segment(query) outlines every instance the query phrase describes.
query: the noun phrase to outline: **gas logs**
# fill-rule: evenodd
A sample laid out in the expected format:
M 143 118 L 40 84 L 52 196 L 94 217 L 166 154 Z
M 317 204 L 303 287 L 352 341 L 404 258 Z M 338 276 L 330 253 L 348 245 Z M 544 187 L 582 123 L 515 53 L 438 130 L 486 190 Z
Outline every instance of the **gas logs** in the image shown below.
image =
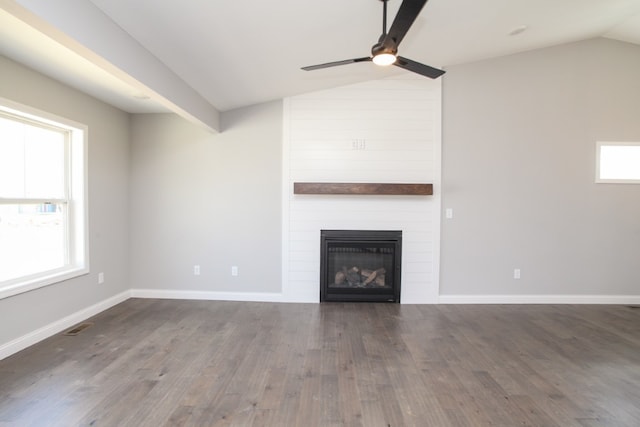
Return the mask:
M 386 270 L 383 268 L 379 268 L 375 270 L 367 269 L 361 269 L 355 266 L 348 268 L 344 265 L 340 271 L 336 272 L 335 277 L 334 284 L 329 286 L 340 287 L 373 288 L 374 287 L 385 287 L 385 276 Z

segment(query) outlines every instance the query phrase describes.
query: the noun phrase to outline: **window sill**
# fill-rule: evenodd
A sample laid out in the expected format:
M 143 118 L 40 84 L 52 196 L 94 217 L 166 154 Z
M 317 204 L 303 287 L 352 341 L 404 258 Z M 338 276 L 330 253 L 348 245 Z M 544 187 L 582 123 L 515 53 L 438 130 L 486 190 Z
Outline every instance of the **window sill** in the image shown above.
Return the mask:
M 90 270 L 86 267 L 72 267 L 52 271 L 32 276 L 24 277 L 17 279 L 8 281 L 0 284 L 0 300 L 31 291 L 77 277 L 88 274 Z

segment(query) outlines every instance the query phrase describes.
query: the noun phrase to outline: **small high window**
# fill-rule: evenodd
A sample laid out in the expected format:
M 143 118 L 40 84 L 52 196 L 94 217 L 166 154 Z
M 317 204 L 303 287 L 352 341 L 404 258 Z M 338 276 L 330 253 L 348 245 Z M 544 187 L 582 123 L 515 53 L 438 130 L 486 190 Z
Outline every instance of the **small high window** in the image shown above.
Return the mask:
M 640 183 L 640 142 L 597 142 L 596 163 L 596 183 Z
M 0 299 L 83 274 L 88 271 L 86 215 L 85 127 L 61 118 L 20 105 L 0 98 Z

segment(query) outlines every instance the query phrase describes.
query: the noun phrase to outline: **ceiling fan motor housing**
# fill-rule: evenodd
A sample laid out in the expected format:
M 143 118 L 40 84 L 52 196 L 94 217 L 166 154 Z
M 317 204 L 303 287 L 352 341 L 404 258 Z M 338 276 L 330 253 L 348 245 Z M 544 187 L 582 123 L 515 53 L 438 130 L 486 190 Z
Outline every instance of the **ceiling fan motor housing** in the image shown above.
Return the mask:
M 388 46 L 381 42 L 378 42 L 372 46 L 371 53 L 372 53 L 372 57 L 374 57 L 381 54 L 390 54 L 394 56 L 398 55 L 397 54 L 397 48 L 394 46 Z

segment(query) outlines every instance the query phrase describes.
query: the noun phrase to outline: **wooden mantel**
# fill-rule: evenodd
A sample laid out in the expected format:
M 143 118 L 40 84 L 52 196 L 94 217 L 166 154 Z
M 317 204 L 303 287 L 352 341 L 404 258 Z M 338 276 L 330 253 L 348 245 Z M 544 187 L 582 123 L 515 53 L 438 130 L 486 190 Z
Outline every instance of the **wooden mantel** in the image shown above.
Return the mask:
M 433 184 L 382 183 L 324 183 L 294 182 L 294 194 L 323 194 L 346 195 L 433 195 Z

